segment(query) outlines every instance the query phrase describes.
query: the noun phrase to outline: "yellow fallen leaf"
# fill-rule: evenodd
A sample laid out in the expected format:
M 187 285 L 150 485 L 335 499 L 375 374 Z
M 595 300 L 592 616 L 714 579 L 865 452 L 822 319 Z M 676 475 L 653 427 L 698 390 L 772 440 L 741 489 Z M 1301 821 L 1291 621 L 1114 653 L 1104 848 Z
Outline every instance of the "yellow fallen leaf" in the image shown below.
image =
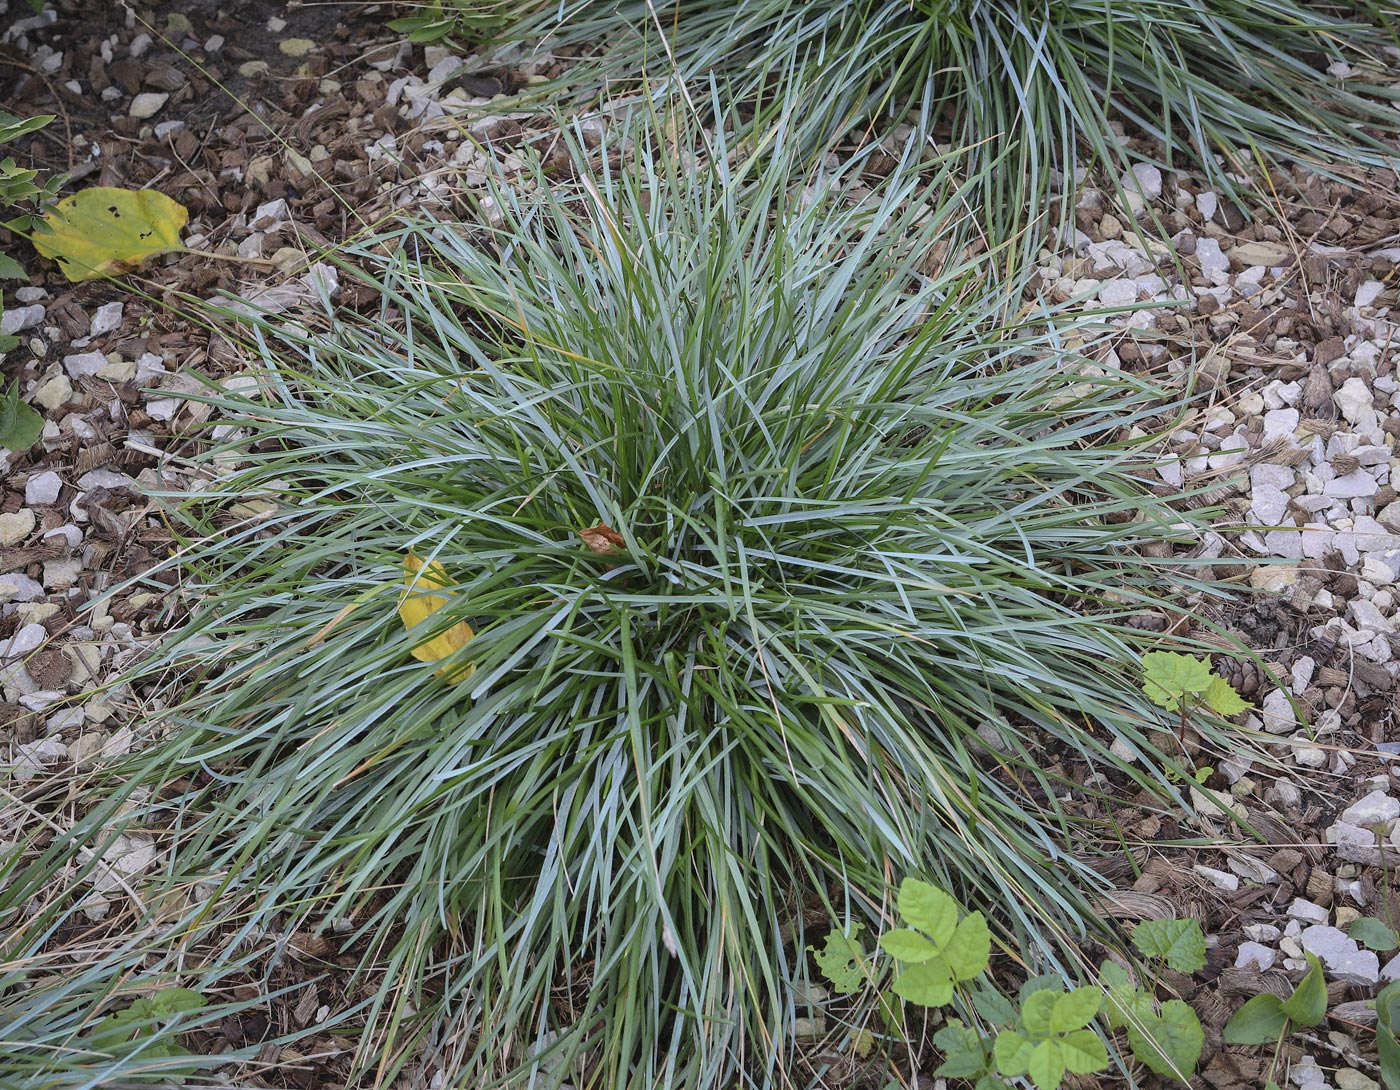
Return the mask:
M 185 249 L 179 234 L 189 219 L 186 207 L 154 190 L 132 190 L 109 187 L 93 187 L 58 202 L 35 228 L 31 241 L 41 255 L 57 260 L 67 279 L 77 282 L 128 272 L 152 255 Z
M 455 585 L 442 566 L 434 560 L 425 566 L 420 558 L 410 551 L 404 560 L 406 589 L 397 609 L 405 628 L 411 631 L 448 603 L 448 598 L 427 592 Z M 458 622 L 440 633 L 415 645 L 411 650 L 414 657 L 423 662 L 436 662 L 449 657 L 464 647 L 476 634 L 466 622 Z M 466 662 L 440 668 L 436 673 L 453 685 L 465 680 L 476 670 L 473 663 Z

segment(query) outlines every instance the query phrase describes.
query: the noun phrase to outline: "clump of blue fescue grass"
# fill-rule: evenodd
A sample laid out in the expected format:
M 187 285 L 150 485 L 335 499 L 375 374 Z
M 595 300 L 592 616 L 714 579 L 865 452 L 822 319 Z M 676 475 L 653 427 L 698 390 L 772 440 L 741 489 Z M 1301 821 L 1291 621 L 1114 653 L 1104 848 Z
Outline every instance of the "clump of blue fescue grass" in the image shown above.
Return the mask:
M 505 40 L 602 52 L 564 77 L 575 90 L 617 86 L 639 78 L 686 81 L 709 72 L 727 81 L 733 101 L 758 109 L 771 99 L 798 104 L 803 125 L 819 146 L 859 124 L 888 127 L 881 114 L 912 110 L 947 147 L 973 149 L 978 164 L 993 165 L 974 196 L 991 232 L 1009 239 L 1046 210 L 1042 205 L 1051 169 L 1070 170 L 1081 151 L 1117 170 L 1130 156 L 1110 127 L 1115 119 L 1158 141 L 1163 163 L 1202 167 L 1216 188 L 1235 193 L 1234 171 L 1255 176 L 1261 163 L 1395 165 L 1396 92 L 1386 76 L 1395 39 L 1385 7 L 1362 0 L 1325 4 L 1296 0 L 1129 0 L 625 0 L 529 0 L 500 34 Z
M 195 613 L 151 658 L 143 678 L 176 704 L 160 718 L 170 728 L 123 781 L 163 787 L 140 814 L 172 832 L 165 882 L 194 900 L 164 917 L 166 929 L 84 967 L 84 981 L 193 970 L 215 1017 L 266 938 L 327 929 L 360 952 L 359 1008 L 333 1013 L 366 1021 L 359 1059 L 382 1080 L 421 1054 L 459 1087 L 499 1077 L 611 1087 L 777 1085 L 795 1049 L 792 983 L 806 974 L 804 905 L 878 922 L 892 882 L 925 875 L 996 919 L 1004 939 L 1034 964 L 1063 964 L 1092 919 L 1093 872 L 1071 855 L 1058 784 L 1037 763 L 1044 744 L 1149 784 L 1176 763 L 1146 739 L 1159 720 L 1133 681 L 1142 639 L 1127 614 L 1191 583 L 1138 551 L 1192 532 L 1133 477 L 1128 429 L 1162 411 L 1166 392 L 1121 374 L 1087 373 L 1034 313 L 1017 326 L 958 232 L 965 189 L 916 169 L 912 150 L 873 190 L 856 186 L 859 158 L 835 174 L 808 173 L 785 141 L 738 151 L 684 122 L 634 126 L 626 156 L 573 152 L 580 183 L 498 179 L 481 223 L 414 223 L 348 250 L 346 272 L 379 294 L 378 308 L 316 325 L 256 321 L 258 396 L 213 398 L 241 433 L 215 463 L 222 475 L 182 509 L 193 542 L 178 559 Z M 477 635 L 457 657 L 476 670 L 457 685 L 415 657 L 397 612 L 408 550 L 456 582 L 429 628 L 468 622 Z M 69 977 L 60 1020 L 40 1032 L 55 1070 L 90 1074 Z M 580 533 L 602 523 L 623 543 L 599 552 Z M 1147 757 L 1134 771 L 1109 753 L 1118 740 Z M 272 513 L 249 521 L 250 499 L 272 503 Z

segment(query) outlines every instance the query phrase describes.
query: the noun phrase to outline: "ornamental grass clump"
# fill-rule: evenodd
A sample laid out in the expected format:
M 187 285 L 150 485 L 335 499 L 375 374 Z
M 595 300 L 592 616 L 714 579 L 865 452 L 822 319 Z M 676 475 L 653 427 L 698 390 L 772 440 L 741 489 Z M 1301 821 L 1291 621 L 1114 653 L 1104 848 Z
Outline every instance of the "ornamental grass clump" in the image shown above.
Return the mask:
M 1052 169 L 1068 172 L 1083 155 L 1116 171 L 1144 150 L 1125 148 L 1111 123 L 1156 141 L 1164 165 L 1200 167 L 1218 190 L 1235 195 L 1241 175 L 1256 177 L 1261 163 L 1395 165 L 1394 17 L 1383 6 L 1360 0 L 1331 4 L 1289 0 L 1133 0 L 701 0 L 529 0 L 502 39 L 546 49 L 582 50 L 590 59 L 567 68 L 563 80 L 585 95 L 644 79 L 686 81 L 711 72 L 728 82 L 731 114 L 795 103 L 815 147 L 869 123 L 877 136 L 889 128 L 888 115 L 917 117 L 942 147 L 967 148 L 985 172 L 975 197 L 989 231 L 1005 241 L 1046 211 L 1043 202 Z
M 594 153 L 574 144 L 572 182 L 536 170 L 497 180 L 474 223 L 414 222 L 347 248 L 342 278 L 376 304 L 300 323 L 268 316 L 251 323 L 257 389 L 209 396 L 234 434 L 209 462 L 215 479 L 175 509 L 191 539 L 175 560 L 193 614 L 132 680 L 166 703 L 160 736 L 120 782 L 152 788 L 121 816 L 169 833 L 166 895 L 142 894 L 161 924 L 75 974 L 168 973 L 206 998 L 202 1020 L 284 980 L 257 959 L 349 950 L 360 967 L 317 1032 L 354 1033 L 359 1069 L 386 1087 L 405 1064 L 448 1085 L 761 1087 L 789 1083 L 798 1040 L 793 988 L 833 915 L 879 924 L 899 875 L 921 873 L 992 918 L 1000 940 L 1037 966 L 1072 965 L 1075 940 L 1095 928 L 1092 828 L 1074 845 L 1046 748 L 1154 789 L 1178 763 L 1151 746 L 1158 715 L 1135 682 L 1145 638 L 1128 615 L 1194 586 L 1189 569 L 1145 557 L 1194 531 L 1142 486 L 1134 429 L 1171 407 L 1172 394 L 1125 374 L 1086 368 L 1033 306 L 1015 319 L 959 232 L 966 189 L 908 148 L 893 171 L 861 179 L 862 157 L 833 172 L 807 172 L 786 140 L 737 152 L 722 135 L 673 121 L 640 123 Z M 86 1073 L 80 1033 L 47 1029 L 48 1063 Z M 1148 759 L 1130 767 L 1109 751 L 1116 741 Z

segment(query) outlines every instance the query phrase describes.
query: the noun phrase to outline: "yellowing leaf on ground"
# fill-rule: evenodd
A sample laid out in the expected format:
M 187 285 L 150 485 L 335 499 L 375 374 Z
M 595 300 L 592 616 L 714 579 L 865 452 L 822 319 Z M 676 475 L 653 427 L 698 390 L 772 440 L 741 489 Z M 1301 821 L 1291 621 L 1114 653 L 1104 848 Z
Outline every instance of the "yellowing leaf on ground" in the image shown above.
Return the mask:
M 406 589 L 397 609 L 405 628 L 411 632 L 447 604 L 448 598 L 430 592 L 452 586 L 453 582 L 439 562 L 433 561 L 425 565 L 421 559 L 410 551 L 404 560 Z M 436 662 L 449 657 L 464 647 L 476 634 L 466 622 L 458 622 L 446 630 L 416 644 L 411 650 L 414 657 L 423 662 Z M 473 663 L 466 662 L 440 668 L 436 673 L 453 685 L 465 680 L 476 670 Z
M 57 260 L 67 279 L 77 282 L 128 272 L 153 255 L 185 249 L 179 234 L 189 219 L 186 207 L 154 190 L 131 190 L 109 187 L 91 187 L 61 201 L 44 215 L 43 222 L 35 227 L 31 240 L 40 254 Z

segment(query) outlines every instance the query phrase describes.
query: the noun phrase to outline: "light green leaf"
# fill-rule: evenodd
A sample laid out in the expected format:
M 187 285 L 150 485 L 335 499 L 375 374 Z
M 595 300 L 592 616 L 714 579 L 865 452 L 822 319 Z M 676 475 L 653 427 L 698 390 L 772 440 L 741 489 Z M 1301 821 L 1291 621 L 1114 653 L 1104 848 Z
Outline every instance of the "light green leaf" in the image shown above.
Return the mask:
M 1063 991 L 1046 989 L 1034 993 L 1023 1000 L 1021 1011 L 1022 1019 L 1028 1034 L 1034 1037 L 1044 1037 L 1054 1033 L 1053 1014 L 1056 1004 L 1064 995 Z
M 1184 973 L 1197 972 L 1205 966 L 1206 958 L 1205 937 L 1198 921 L 1191 919 L 1146 920 L 1136 927 L 1131 939 L 1143 956 L 1162 958 L 1172 970 Z
M 1173 999 L 1163 1003 L 1161 1016 L 1151 1015 L 1140 1020 L 1137 1025 L 1129 1024 L 1127 1029 L 1129 1044 L 1135 1057 L 1156 1074 L 1185 1081 L 1189 1079 L 1199 1061 L 1204 1042 L 1204 1033 L 1197 1014 L 1184 1001 Z
M 972 980 L 986 969 L 990 958 L 990 932 L 983 915 L 980 911 L 971 913 L 959 923 L 952 937 L 942 952 L 956 981 Z
M 43 222 L 36 226 L 30 240 L 41 255 L 57 260 L 67 279 L 77 282 L 128 272 L 153 255 L 185 249 L 179 235 L 188 220 L 188 211 L 178 203 L 155 190 L 134 190 L 94 186 L 62 200 L 44 215 Z
M 1056 999 L 1050 1014 L 1050 1031 L 1061 1035 L 1087 1026 L 1099 1011 L 1102 1005 L 1103 995 L 1097 988 L 1087 986 L 1078 988 Z
M 1251 707 L 1250 702 L 1242 699 L 1228 681 L 1218 676 L 1213 676 L 1204 696 L 1205 703 L 1218 714 L 1224 717 L 1234 716 Z
M 929 961 L 912 964 L 900 971 L 893 981 L 892 988 L 895 994 L 908 1001 L 925 1007 L 939 1007 L 951 1002 L 953 995 L 953 984 L 946 964 L 940 957 Z
M 813 953 L 820 972 L 838 994 L 850 994 L 862 988 L 868 977 L 865 951 L 859 940 L 864 925 L 854 921 L 849 927 L 848 933 L 833 928 L 826 936 L 823 949 L 819 951 L 814 947 L 808 947 Z
M 1201 694 L 1207 691 L 1211 682 L 1211 667 L 1208 661 L 1188 655 L 1172 652 L 1148 652 L 1141 657 L 1144 671 L 1143 690 L 1153 702 L 1168 710 L 1178 710 L 1183 696 Z
M 910 929 L 896 929 L 882 934 L 878 944 L 885 952 L 900 961 L 917 963 L 926 961 L 938 955 L 938 949 L 920 934 Z
M 1310 968 L 1291 997 L 1282 1003 L 1282 1011 L 1297 1027 L 1308 1028 L 1320 1024 L 1326 1015 L 1328 997 L 1322 966 L 1315 954 L 1305 953 Z
M 951 896 L 934 886 L 914 878 L 905 878 L 900 887 L 897 903 L 900 914 L 905 922 L 925 933 L 940 950 L 950 941 L 956 926 L 958 913 L 956 904 Z
M 1079 1029 L 1066 1034 L 1059 1038 L 1061 1054 L 1066 1069 L 1073 1074 L 1086 1074 L 1107 1069 L 1109 1061 L 1106 1047 L 1102 1039 L 1090 1029 Z
M 1289 1017 L 1284 1013 L 1282 1001 L 1275 995 L 1264 993 L 1248 999 L 1223 1027 L 1222 1038 L 1226 1044 L 1252 1045 L 1273 1043 L 1282 1038 Z
M 26 279 L 26 273 L 16 260 L 7 255 L 0 254 L 0 279 Z
M 1025 1036 L 1014 1030 L 1005 1030 L 998 1034 L 994 1043 L 994 1057 L 999 1073 L 1012 1078 L 1025 1075 L 1028 1070 L 1030 1056 L 1035 1046 Z
M 157 1017 L 168 1018 L 178 1013 L 194 1011 L 202 1008 L 207 1004 L 204 996 L 193 990 L 181 987 L 172 987 L 159 990 L 150 998 L 151 1012 Z
M 1059 1040 L 1043 1040 L 1033 1048 L 1027 1060 L 1027 1073 L 1039 1090 L 1055 1090 L 1060 1085 L 1066 1070 L 1066 1063 Z
M 1354 921 L 1348 931 L 1348 936 L 1358 942 L 1377 952 L 1388 952 L 1396 949 L 1400 944 L 1395 931 L 1379 920 L 1371 917 L 1361 917 Z

